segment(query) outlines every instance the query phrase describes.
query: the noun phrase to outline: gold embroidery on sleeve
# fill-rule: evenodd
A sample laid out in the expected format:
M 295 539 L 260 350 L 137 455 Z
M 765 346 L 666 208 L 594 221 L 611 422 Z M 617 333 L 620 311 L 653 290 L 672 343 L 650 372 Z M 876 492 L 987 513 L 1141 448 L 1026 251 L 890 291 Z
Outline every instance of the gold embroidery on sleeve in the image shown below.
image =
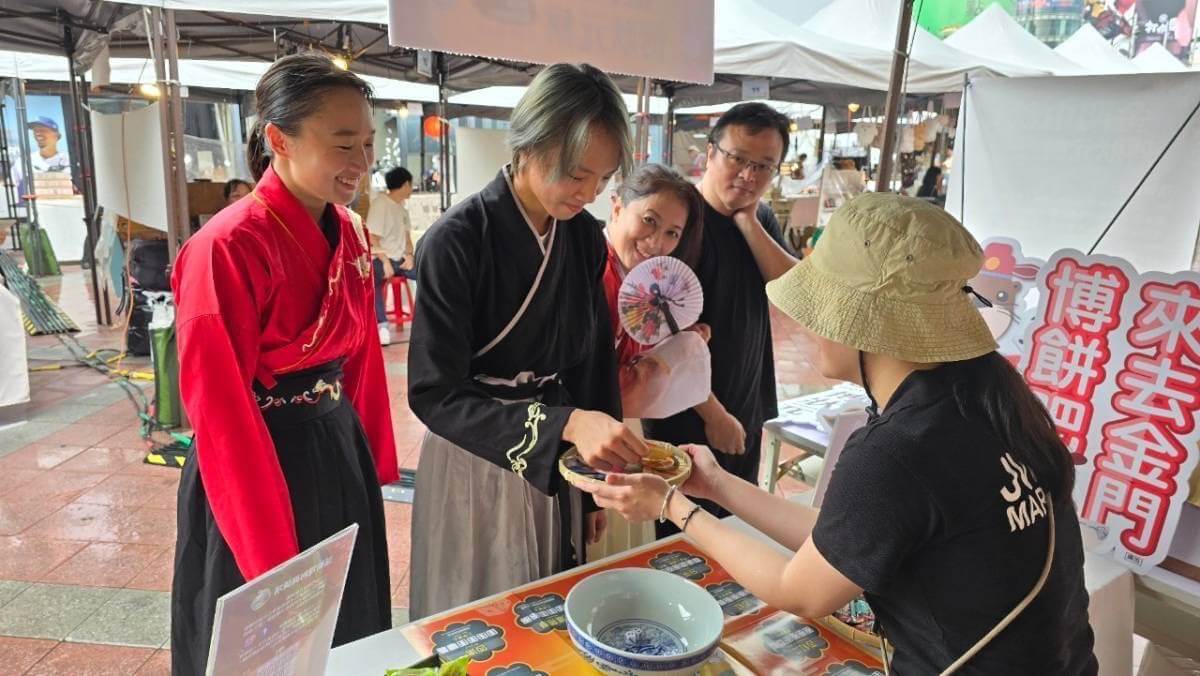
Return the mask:
M 539 402 L 534 402 L 528 405 L 528 417 L 523 427 L 530 432 L 525 434 L 520 442 L 507 451 L 506 456 L 510 462 L 513 472 L 522 477 L 527 465 L 525 458 L 536 447 L 539 436 L 539 426 L 541 422 L 547 419 L 547 415 L 543 412 L 543 405 Z

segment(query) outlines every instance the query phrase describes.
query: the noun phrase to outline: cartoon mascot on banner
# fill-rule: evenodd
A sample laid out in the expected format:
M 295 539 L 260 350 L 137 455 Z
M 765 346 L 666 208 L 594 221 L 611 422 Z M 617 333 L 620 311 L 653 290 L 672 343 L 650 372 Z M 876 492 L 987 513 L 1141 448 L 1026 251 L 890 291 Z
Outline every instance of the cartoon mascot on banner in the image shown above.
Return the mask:
M 969 282 L 975 291 L 992 303 L 992 307 L 987 307 L 980 303 L 980 311 L 999 346 L 999 352 L 1016 365 L 1025 346 L 1025 333 L 1036 312 L 1038 303 L 1037 276 L 1044 260 L 1023 258 L 1019 242 L 1006 238 L 993 238 L 984 241 L 984 263 L 979 275 Z

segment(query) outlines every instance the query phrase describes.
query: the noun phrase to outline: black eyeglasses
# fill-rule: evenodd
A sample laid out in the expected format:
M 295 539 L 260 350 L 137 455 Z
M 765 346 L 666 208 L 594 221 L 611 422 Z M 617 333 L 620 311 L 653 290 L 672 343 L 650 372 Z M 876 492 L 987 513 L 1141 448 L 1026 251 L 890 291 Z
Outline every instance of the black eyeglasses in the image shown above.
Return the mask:
M 779 172 L 780 164 L 768 164 L 747 159 L 737 154 L 726 150 L 716 143 L 712 145 L 736 168 L 738 173 L 749 169 L 752 174 L 764 174 L 768 177 L 773 177 Z

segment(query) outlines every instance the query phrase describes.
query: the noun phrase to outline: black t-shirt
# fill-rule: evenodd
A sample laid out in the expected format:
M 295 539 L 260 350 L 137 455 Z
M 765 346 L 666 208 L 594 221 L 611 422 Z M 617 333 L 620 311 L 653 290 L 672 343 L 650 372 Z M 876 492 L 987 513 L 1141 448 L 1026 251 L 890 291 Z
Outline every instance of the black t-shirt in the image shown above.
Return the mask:
M 748 434 L 748 446 L 760 436 L 762 423 L 778 414 L 769 307 L 764 279 L 750 248 L 732 217 L 721 214 L 705 202 L 703 246 L 696 271 L 704 292 L 704 307 L 699 321 L 712 327 L 712 336 L 708 346 L 711 354 L 712 391 L 729 412 L 739 420 Z M 644 422 L 648 437 L 678 443 L 707 443 L 702 422 L 692 409 L 665 420 Z M 757 209 L 757 218 L 769 236 L 785 248 L 779 224 L 768 204 L 760 203 Z M 723 465 L 730 462 L 743 464 L 753 481 L 758 469 L 758 455 L 733 456 L 717 454 Z M 739 475 L 745 474 L 738 468 L 725 466 Z
M 832 566 L 864 590 L 883 630 L 895 646 L 895 674 L 937 674 L 966 652 L 1028 594 L 1041 574 L 1047 552 L 1050 523 L 1038 497 L 1046 494 L 1033 475 L 988 431 L 986 420 L 965 418 L 954 399 L 953 388 L 961 379 L 952 365 L 910 375 L 897 390 L 882 415 L 852 436 L 837 462 L 812 538 L 818 550 Z M 1038 597 L 958 674 L 1037 674 L 1073 675 L 1097 673 L 1083 572 L 1084 559 L 1079 524 L 1069 498 L 1055 508 L 1056 550 L 1050 574 Z

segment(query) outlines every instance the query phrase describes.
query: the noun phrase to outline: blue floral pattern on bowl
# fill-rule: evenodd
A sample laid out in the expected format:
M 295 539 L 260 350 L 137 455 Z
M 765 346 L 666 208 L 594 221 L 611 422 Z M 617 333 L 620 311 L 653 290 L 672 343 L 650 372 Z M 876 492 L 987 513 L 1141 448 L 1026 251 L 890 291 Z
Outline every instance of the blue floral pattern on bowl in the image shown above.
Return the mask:
M 686 653 L 686 646 L 681 636 L 664 625 L 650 620 L 633 618 L 612 623 L 600 630 L 596 637 L 602 643 L 612 648 L 639 655 L 671 656 Z
M 604 673 L 621 673 L 636 676 L 644 672 L 666 672 L 692 668 L 697 668 L 709 659 L 719 648 L 716 641 L 698 654 L 669 661 L 652 661 L 622 656 L 612 651 L 606 646 L 597 642 L 575 627 L 573 623 L 568 622 L 569 633 L 584 659 L 596 666 Z

